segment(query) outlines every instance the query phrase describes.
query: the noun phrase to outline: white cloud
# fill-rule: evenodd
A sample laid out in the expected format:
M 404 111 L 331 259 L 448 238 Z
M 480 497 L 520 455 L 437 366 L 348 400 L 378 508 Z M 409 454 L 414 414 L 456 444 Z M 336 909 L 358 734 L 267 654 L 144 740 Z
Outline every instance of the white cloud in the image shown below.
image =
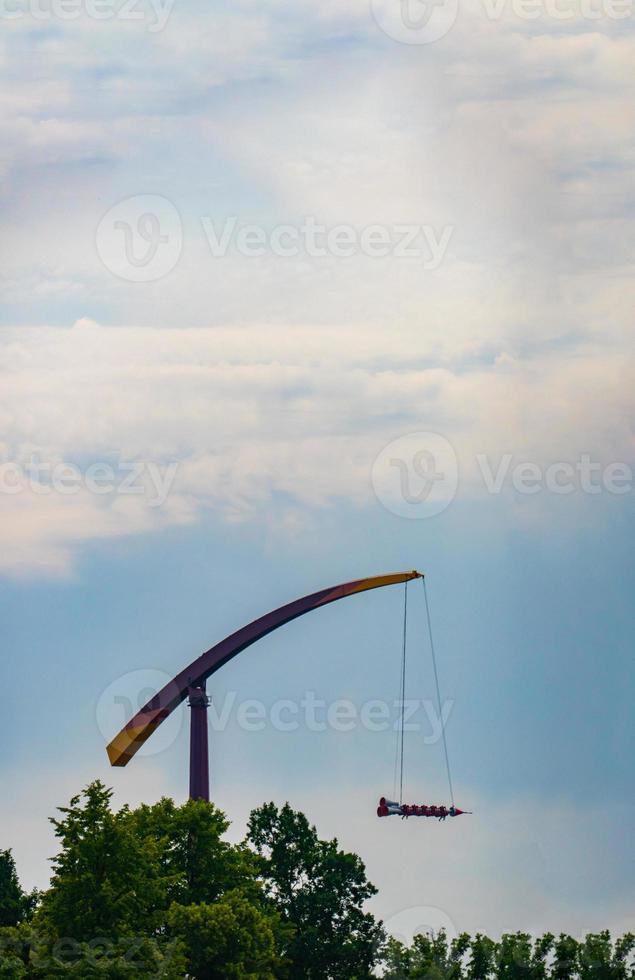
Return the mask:
M 0 350 L 0 367 L 5 375 L 0 410 L 4 440 L 2 458 L 27 468 L 33 454 L 53 463 L 72 462 L 85 469 L 92 462 L 146 461 L 165 468 L 174 461 L 179 467 L 162 506 L 150 507 L 148 474 L 145 495 L 93 494 L 85 487 L 72 496 L 35 488 L 3 493 L 2 569 L 10 573 L 70 569 L 77 549 L 87 541 L 147 532 L 200 519 L 209 508 L 228 520 L 269 519 L 273 496 L 287 495 L 291 512 L 332 505 L 341 499 L 364 507 L 374 502 L 370 478 L 374 458 L 392 438 L 417 430 L 439 431 L 457 451 L 461 476 L 459 499 L 468 500 L 483 494 L 475 455 L 486 453 L 494 468 L 505 453 L 544 465 L 557 460 L 574 461 L 584 452 L 603 463 L 633 461 L 633 442 L 628 421 L 633 409 L 632 369 L 626 368 L 621 356 L 590 345 L 571 354 L 545 353 L 520 361 L 499 346 L 499 357 L 465 366 L 471 338 L 439 348 L 437 338 L 412 328 L 396 333 L 379 329 L 264 326 L 187 330 L 101 327 L 83 318 L 71 329 L 5 330 Z
M 436 44 L 412 50 L 381 35 L 363 2 L 325 8 L 239 5 L 204 10 L 179 3 L 164 31 L 150 38 L 142 24 L 55 23 L 52 39 L 40 43 L 39 82 L 23 78 L 18 46 L 6 52 L 16 83 L 3 90 L 7 252 L 7 299 L 40 322 L 69 322 L 80 300 L 91 315 L 109 322 L 165 326 L 254 321 L 262 315 L 287 323 L 348 321 L 398 324 L 419 321 L 450 334 L 471 324 L 482 340 L 502 326 L 543 338 L 591 327 L 583 303 L 570 299 L 592 285 L 595 302 L 609 318 L 610 290 L 632 280 L 633 242 L 624 220 L 633 202 L 633 33 L 623 21 L 619 35 L 612 21 L 528 22 L 512 16 L 490 23 L 478 2 L 463 12 L 451 34 Z M 199 221 L 204 214 L 220 219 L 229 212 L 271 226 L 310 214 L 325 223 L 390 224 L 416 220 L 455 228 L 447 259 L 437 274 L 423 274 L 419 263 L 355 259 L 316 261 L 211 259 Z M 159 192 L 172 200 L 183 216 L 187 241 L 181 264 L 171 275 L 143 290 L 116 279 L 100 265 L 94 246 L 95 229 L 103 213 L 121 197 Z M 602 331 L 629 328 L 620 310 L 620 324 L 602 322 Z M 134 69 L 124 68 L 119 51 L 130 51 Z M 25 34 L 28 25 L 19 20 L 8 28 Z
M 70 569 L 83 542 L 140 533 L 199 518 L 210 508 L 231 521 L 270 516 L 276 495 L 287 495 L 292 525 L 311 510 L 343 499 L 361 507 L 373 500 L 369 477 L 374 457 L 391 438 L 423 428 L 441 432 L 453 443 L 461 463 L 461 495 L 474 495 L 474 454 L 510 454 L 544 463 L 591 453 L 602 461 L 632 461 L 632 329 L 634 240 L 627 219 L 633 204 L 633 30 L 610 20 L 522 21 L 509 6 L 500 21 L 489 20 L 480 1 L 466 5 L 448 36 L 427 47 L 401 45 L 380 33 L 364 0 L 322 5 L 177 5 L 163 31 L 150 35 L 145 24 L 80 20 L 37 35 L 27 18 L 10 23 L 3 53 L 12 80 L 2 91 L 7 254 L 3 266 L 5 301 L 19 323 L 77 323 L 73 330 L 6 328 L 0 347 L 0 364 L 5 376 L 0 408 L 5 459 L 25 460 L 33 449 L 59 460 L 179 460 L 179 474 L 165 507 L 148 515 L 135 499 L 2 497 L 11 528 L 4 532 L 3 569 Z M 312 216 L 325 225 L 417 222 L 454 229 L 440 268 L 426 271 L 419 259 L 342 258 L 210 256 L 200 219 L 218 221 L 231 214 L 270 228 Z M 154 283 L 126 282 L 102 266 L 95 247 L 95 228 L 113 203 L 136 194 L 159 194 L 173 201 L 183 221 L 183 253 L 174 270 Z M 26 42 L 38 48 L 38 80 L 27 77 L 20 53 Z

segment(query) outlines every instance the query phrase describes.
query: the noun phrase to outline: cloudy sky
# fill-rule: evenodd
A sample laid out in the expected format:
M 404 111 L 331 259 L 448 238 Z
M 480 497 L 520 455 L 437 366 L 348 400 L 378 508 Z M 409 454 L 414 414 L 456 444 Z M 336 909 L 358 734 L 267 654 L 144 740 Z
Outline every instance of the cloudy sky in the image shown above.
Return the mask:
M 142 695 L 241 624 L 297 596 L 353 577 L 416 567 L 428 574 L 457 803 L 476 814 L 444 825 L 376 820 L 376 798 L 393 792 L 402 590 L 361 595 L 295 623 L 242 655 L 213 679 L 212 793 L 241 834 L 248 809 L 271 797 L 303 807 L 321 830 L 361 853 L 380 892 L 373 908 L 401 935 L 425 924 L 456 929 L 622 929 L 633 923 L 633 604 L 634 390 L 635 19 L 632 0 L 452 0 L 427 8 L 418 0 L 235 1 L 231 3 L 6 0 L 1 9 L 2 326 L 0 332 L 0 598 L 3 621 L 0 846 L 13 846 L 26 885 L 45 884 L 54 844 L 45 818 L 92 777 L 107 779 L 121 802 L 186 793 L 187 713 L 183 708 L 128 769 L 108 770 L 104 747 Z M 408 696 L 419 703 L 406 743 L 406 793 L 414 801 L 447 799 L 420 588 L 412 586 Z M 305 706 L 351 701 L 357 717 L 350 731 L 312 723 Z M 264 706 L 265 728 L 248 730 L 240 706 L 254 698 Z M 383 700 L 390 719 L 381 731 L 364 722 L 364 705 Z

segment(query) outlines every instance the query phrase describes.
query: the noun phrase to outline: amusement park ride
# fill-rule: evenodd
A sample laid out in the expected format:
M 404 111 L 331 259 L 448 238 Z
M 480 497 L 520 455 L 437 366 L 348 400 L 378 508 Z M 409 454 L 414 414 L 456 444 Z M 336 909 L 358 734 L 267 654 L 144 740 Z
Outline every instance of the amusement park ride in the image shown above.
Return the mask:
M 213 646 L 180 672 L 134 715 L 106 747 L 111 766 L 125 767 L 139 749 L 167 717 L 187 698 L 190 709 L 190 750 L 189 789 L 191 798 L 209 801 L 209 760 L 207 710 L 210 703 L 205 687 L 208 678 L 239 653 L 263 637 L 287 623 L 313 610 L 345 597 L 389 585 L 404 584 L 404 623 L 401 679 L 402 705 L 405 697 L 405 668 L 408 583 L 416 578 L 423 581 L 437 694 L 440 706 L 438 679 L 424 575 L 415 570 L 357 580 L 317 592 L 294 601 L 257 619 Z M 468 812 L 459 810 L 454 806 L 453 794 L 444 728 L 442 732 L 451 802 L 450 807 L 405 805 L 401 800 L 403 785 L 403 723 L 401 729 L 401 762 L 400 803 L 395 803 L 381 798 L 377 812 L 377 816 L 434 816 L 441 820 Z

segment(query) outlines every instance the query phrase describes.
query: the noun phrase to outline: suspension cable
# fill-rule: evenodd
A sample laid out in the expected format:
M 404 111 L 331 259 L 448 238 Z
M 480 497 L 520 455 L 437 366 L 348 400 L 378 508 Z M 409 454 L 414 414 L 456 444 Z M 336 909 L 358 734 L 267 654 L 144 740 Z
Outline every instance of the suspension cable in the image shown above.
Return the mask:
M 404 761 L 405 700 L 406 678 L 407 627 L 408 595 L 408 584 L 406 581 L 404 591 L 403 635 L 402 652 L 401 691 L 401 722 L 400 745 L 400 776 L 399 799 L 401 805 L 403 802 L 403 783 Z
M 454 804 L 454 798 L 450 767 L 442 708 L 438 675 L 430 612 L 425 578 L 423 576 L 422 580 L 424 592 L 428 628 L 431 650 L 435 682 L 439 715 L 439 719 L 441 726 L 442 738 L 449 789 L 452 807 Z
M 393 799 L 397 798 L 399 765 L 400 761 L 400 726 L 402 722 L 403 709 L 399 714 L 395 728 L 395 743 L 394 766 L 392 790 Z M 395 707 L 399 707 L 402 689 L 404 686 L 404 659 L 402 654 L 400 661 L 400 665 L 399 682 L 395 700 Z

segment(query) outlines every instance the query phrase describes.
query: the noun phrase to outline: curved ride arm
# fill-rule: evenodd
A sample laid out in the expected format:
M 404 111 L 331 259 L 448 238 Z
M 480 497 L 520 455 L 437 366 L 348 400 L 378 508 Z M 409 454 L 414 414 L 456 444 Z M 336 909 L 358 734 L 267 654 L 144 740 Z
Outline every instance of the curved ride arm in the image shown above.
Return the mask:
M 124 727 L 107 746 L 107 752 L 112 766 L 125 766 L 166 717 L 187 697 L 190 688 L 201 687 L 208 677 L 247 647 L 277 628 L 310 611 L 347 596 L 385 586 L 406 582 L 424 576 L 416 570 L 362 579 L 320 591 L 297 600 L 267 614 L 235 632 L 204 653 L 178 674 L 142 708 Z

